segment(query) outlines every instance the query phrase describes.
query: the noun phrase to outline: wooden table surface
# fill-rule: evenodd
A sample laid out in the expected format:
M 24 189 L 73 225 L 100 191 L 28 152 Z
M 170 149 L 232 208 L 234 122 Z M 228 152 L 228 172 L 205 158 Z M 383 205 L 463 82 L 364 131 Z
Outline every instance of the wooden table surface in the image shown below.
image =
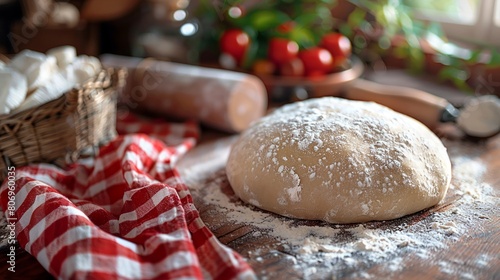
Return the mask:
M 200 145 L 179 163 L 180 170 L 191 190 L 201 217 L 222 243 L 226 244 L 244 256 L 261 279 L 500 279 L 500 188 L 500 135 L 487 141 L 453 140 L 445 141 L 456 164 L 460 164 L 467 159 L 465 169 L 481 166 L 486 168 L 476 183 L 478 188 L 490 186 L 493 190 L 487 193 L 493 200 L 488 203 L 481 200 L 464 202 L 465 196 L 458 188 L 450 189 L 444 201 L 436 207 L 392 221 L 364 223 L 361 227 L 376 231 L 397 231 L 408 232 L 407 228 L 417 228 L 413 232 L 425 241 L 426 235 L 432 240 L 434 234 L 432 229 L 436 220 L 436 215 L 447 215 L 455 229 L 446 234 L 439 247 L 421 245 L 427 256 L 418 256 L 417 251 L 404 248 L 377 252 L 377 258 L 372 258 L 361 252 L 347 257 L 357 265 L 349 265 L 341 258 L 316 263 L 311 269 L 311 260 L 321 260 L 323 253 L 317 251 L 314 256 L 305 256 L 287 242 L 286 238 L 270 234 L 257 225 L 262 221 L 245 219 L 239 223 L 230 212 L 246 206 L 237 199 L 228 183 L 224 169 L 225 160 L 234 137 L 225 137 L 212 140 Z M 244 213 L 262 212 L 265 217 L 273 217 L 292 227 L 296 225 L 310 226 L 314 235 L 315 226 L 325 229 L 330 228 L 346 232 L 360 225 L 332 225 L 320 222 L 298 222 L 256 209 Z M 344 236 L 340 234 L 334 241 L 341 244 L 357 242 L 348 234 Z M 455 217 L 452 213 L 471 210 L 467 203 L 474 204 L 475 213 L 464 213 Z M 461 184 L 459 175 L 451 182 L 456 186 Z M 227 205 L 227 200 L 234 204 L 234 208 Z M 225 201 L 223 205 L 218 205 L 220 201 Z
M 248 262 L 260 279 L 472 279 L 500 279 L 500 135 L 486 140 L 461 139 L 445 140 L 455 168 L 460 167 L 462 171 L 479 168 L 474 178 L 463 177 L 458 173 L 454 173 L 453 186 L 444 201 L 436 207 L 392 221 L 367 223 L 360 225 L 334 225 L 317 222 L 294 221 L 244 205 L 234 195 L 227 181 L 224 166 L 230 147 L 236 136 L 210 132 L 203 135 L 203 141 L 178 162 L 179 171 L 190 188 L 201 217 L 221 242 L 240 253 Z M 376 258 L 370 250 L 350 251 L 342 255 L 340 251 L 319 250 L 304 253 L 296 243 L 287 244 L 292 230 L 309 227 L 313 236 L 332 230 L 338 234 L 332 238 L 332 246 L 345 249 L 359 240 L 359 229 L 395 234 L 410 233 L 424 244 L 402 244 L 388 250 L 378 250 Z M 18 247 L 16 259 L 17 274 L 7 271 L 7 246 L 3 242 L 0 248 L 0 279 L 52 279 L 32 256 Z M 247 217 L 238 222 L 234 220 L 233 209 L 243 209 L 242 213 L 255 214 L 268 220 L 272 219 L 277 226 L 281 223 L 290 227 L 286 237 L 279 236 L 277 229 L 271 234 L 259 225 L 264 221 Z M 471 193 L 456 187 L 465 181 L 474 185 Z M 450 223 L 436 223 L 442 215 L 450 218 Z M 431 241 L 436 241 L 436 235 L 447 235 L 440 239 L 439 246 L 433 246 Z M 391 241 L 391 236 L 382 236 L 389 238 L 375 240 L 379 242 Z M 429 244 L 425 244 L 425 237 L 429 238 Z M 482 199 L 488 195 L 488 201 Z M 411 250 L 412 246 L 420 250 Z M 473 208 L 474 212 L 466 212 Z

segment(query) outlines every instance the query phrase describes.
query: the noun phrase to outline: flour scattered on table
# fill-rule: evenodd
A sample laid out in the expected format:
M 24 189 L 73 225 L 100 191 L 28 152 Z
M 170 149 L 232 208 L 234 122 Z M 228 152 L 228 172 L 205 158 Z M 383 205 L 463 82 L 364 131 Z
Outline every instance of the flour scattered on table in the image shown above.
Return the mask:
M 390 221 L 348 225 L 339 225 L 298 220 L 281 217 L 258 209 L 242 203 L 229 191 L 222 165 L 215 170 L 208 171 L 207 175 L 219 171 L 218 175 L 212 175 L 212 181 L 187 182 L 195 197 L 202 199 L 204 204 L 215 205 L 218 214 L 235 223 L 255 227 L 252 237 L 267 236 L 278 241 L 267 253 L 262 248 L 247 252 L 249 263 L 261 263 L 265 257 L 272 258 L 274 253 L 281 255 L 302 274 L 302 279 L 320 279 L 330 274 L 335 279 L 337 271 L 351 271 L 348 277 L 368 279 L 372 277 L 367 271 L 374 265 L 381 265 L 387 276 L 395 275 L 405 267 L 405 255 L 409 254 L 417 258 L 430 261 L 435 251 L 444 250 L 465 235 L 467 229 L 475 228 L 480 230 L 484 221 L 500 214 L 498 207 L 500 199 L 491 186 L 483 182 L 482 178 L 487 168 L 477 157 L 479 151 L 476 145 L 449 141 L 445 141 L 453 166 L 453 176 L 452 185 L 445 200 L 435 208 L 399 219 Z M 441 273 L 445 275 L 457 270 L 453 263 L 436 261 Z M 486 267 L 494 259 L 488 255 L 483 255 L 474 263 L 478 267 Z M 469 272 L 463 271 L 460 276 L 465 279 L 474 278 Z M 275 275 L 271 274 L 261 275 L 263 279 L 273 279 Z

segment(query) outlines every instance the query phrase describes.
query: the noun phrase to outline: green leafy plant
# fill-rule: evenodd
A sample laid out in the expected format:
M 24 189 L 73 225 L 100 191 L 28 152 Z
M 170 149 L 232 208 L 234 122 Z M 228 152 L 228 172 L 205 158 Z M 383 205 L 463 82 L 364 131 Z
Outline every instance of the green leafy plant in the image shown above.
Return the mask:
M 285 37 L 296 41 L 302 49 L 315 45 L 326 32 L 337 31 L 351 39 L 354 53 L 367 63 L 372 63 L 388 55 L 392 55 L 405 61 L 407 69 L 415 73 L 423 73 L 427 55 L 422 46 L 424 41 L 433 48 L 435 61 L 443 65 L 438 75 L 443 81 L 449 81 L 462 90 L 471 91 L 467 81 L 470 76 L 470 66 L 480 62 L 487 67 L 500 67 L 500 51 L 487 45 L 473 51 L 453 51 L 458 48 L 448 40 L 437 23 L 429 23 L 415 18 L 413 9 L 406 5 L 407 0 L 347 0 L 354 8 L 343 18 L 334 18 L 331 12 L 338 3 L 334 0 L 315 1 L 311 0 L 294 1 L 292 0 L 262 1 L 222 0 L 218 1 L 202 0 L 198 14 L 205 26 L 210 26 L 202 47 L 204 50 L 217 51 L 219 39 L 223 31 L 229 28 L 240 28 L 249 34 L 252 39 L 251 49 L 244 62 L 247 68 L 254 60 L 265 56 L 270 38 L 277 37 Z M 280 33 L 278 27 L 288 22 L 294 22 L 292 29 L 286 33 Z M 241 14 L 234 16 L 230 11 L 236 7 L 240 9 Z M 479 60 L 484 53 L 489 53 L 489 61 Z
M 244 67 L 249 67 L 255 60 L 266 56 L 270 39 L 275 38 L 287 38 L 296 42 L 301 48 L 305 48 L 317 45 L 322 35 L 334 29 L 334 22 L 330 12 L 335 4 L 335 0 L 324 0 L 320 1 L 308 0 L 296 1 L 288 0 L 240 1 L 236 0 L 220 1 L 201 0 L 197 13 L 204 26 L 211 26 L 205 33 L 206 38 L 202 47 L 204 51 L 213 51 L 219 48 L 219 39 L 225 30 L 235 28 L 245 31 L 251 38 L 251 45 L 245 60 Z M 287 28 L 286 23 L 291 23 Z
M 438 76 L 442 81 L 449 81 L 458 88 L 465 91 L 473 91 L 467 82 L 470 75 L 470 67 L 475 64 L 481 63 L 488 67 L 500 67 L 500 53 L 498 49 L 492 46 L 478 46 L 474 51 L 461 48 L 450 42 L 442 30 L 440 24 L 416 19 L 413 9 L 407 5 L 408 0 L 381 0 L 377 1 L 361 0 L 349 0 L 355 7 L 344 22 L 339 22 L 338 28 L 344 34 L 351 38 L 354 46 L 354 52 L 360 56 L 366 61 L 375 60 L 390 53 L 406 62 L 406 68 L 415 73 L 423 73 L 426 61 L 426 54 L 422 45 L 423 41 L 433 48 L 433 60 L 443 65 L 439 71 Z M 481 54 L 489 54 L 489 60 L 481 61 Z M 442 10 L 446 5 L 439 6 Z

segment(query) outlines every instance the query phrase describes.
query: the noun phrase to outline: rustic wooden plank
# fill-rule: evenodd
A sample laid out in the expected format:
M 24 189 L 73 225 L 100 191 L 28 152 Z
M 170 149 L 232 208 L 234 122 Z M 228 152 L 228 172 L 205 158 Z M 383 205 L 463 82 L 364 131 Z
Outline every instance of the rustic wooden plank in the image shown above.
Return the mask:
M 55 279 L 52 275 L 47 272 L 38 262 L 35 258 L 23 249 L 16 245 L 15 273 L 8 270 L 9 266 L 5 264 L 7 260 L 6 256 L 9 252 L 5 246 L 0 249 L 0 260 L 2 264 L 0 267 L 0 279 L 10 279 L 14 280 L 21 279 L 31 279 L 50 280 Z
M 470 227 L 465 234 L 459 235 L 459 240 L 446 242 L 446 248 L 436 249 L 424 259 L 409 252 L 404 251 L 386 260 L 396 266 L 388 270 L 387 263 L 361 263 L 355 267 L 338 264 L 317 263 L 314 268 L 317 273 L 307 275 L 309 279 L 346 279 L 363 278 L 386 279 L 495 279 L 500 277 L 500 218 L 497 211 L 479 218 L 485 220 L 481 228 Z M 225 220 L 225 212 L 220 209 L 217 216 L 217 205 L 207 208 L 203 199 L 210 190 L 194 188 L 192 193 L 202 218 L 220 239 L 225 244 L 242 254 L 260 277 L 267 279 L 303 279 L 305 275 L 296 264 L 301 260 L 280 241 L 273 237 L 260 232 L 258 228 Z M 462 144 L 471 148 L 463 150 L 463 157 L 482 162 L 487 168 L 483 181 L 489 184 L 499 193 L 500 183 L 498 172 L 500 165 L 500 137 L 485 142 L 467 141 Z M 364 227 L 372 229 L 390 229 L 422 223 L 431 227 L 433 213 L 448 212 L 455 208 L 459 208 L 463 194 L 450 193 L 442 203 L 436 207 L 411 215 L 396 220 L 366 223 Z M 207 178 L 195 178 L 186 180 L 194 183 L 210 185 L 217 181 L 222 193 L 235 200 L 234 195 L 225 176 L 223 161 L 216 159 L 204 158 L 205 162 L 214 160 L 213 172 L 207 172 Z M 213 142 L 200 145 L 197 149 L 208 151 L 215 157 L 225 157 L 228 147 Z M 330 226 L 320 222 L 302 221 L 296 223 L 325 226 Z M 354 225 L 336 225 L 335 228 L 350 230 Z M 181 161 L 181 174 L 184 167 Z M 191 162 L 188 155 L 187 162 Z M 206 213 L 204 209 L 211 209 Z
M 483 221 L 480 227 L 471 227 L 455 241 L 447 243 L 444 249 L 435 249 L 425 258 L 403 250 L 398 254 L 388 257 L 383 263 L 371 262 L 361 262 L 357 265 L 346 265 L 340 260 L 319 260 L 304 271 L 303 261 L 287 244 L 253 225 L 225 220 L 226 213 L 216 204 L 207 202 L 205 198 L 213 190 L 202 185 L 218 186 L 223 194 L 235 203 L 240 203 L 228 183 L 224 169 L 225 160 L 231 144 L 235 137 L 222 134 L 207 138 L 191 152 L 179 162 L 179 171 L 189 186 L 201 186 L 192 189 L 193 198 L 202 218 L 207 225 L 222 242 L 235 250 L 245 257 L 260 278 L 269 279 L 309 279 L 357 279 L 361 278 L 384 279 L 500 279 L 500 215 L 487 215 L 477 218 Z M 495 189 L 497 196 L 500 191 L 500 136 L 487 141 L 458 143 L 471 149 L 460 151 L 464 157 L 479 161 L 487 167 L 483 181 Z M 367 229 L 393 229 L 403 226 L 408 227 L 419 224 L 431 226 L 433 213 L 448 212 L 455 207 L 459 207 L 461 195 L 451 194 L 437 207 L 398 219 L 389 221 L 365 223 Z M 0 260 L 3 265 L 0 270 L 0 279 L 51 279 L 50 275 L 38 264 L 34 258 L 19 248 L 17 249 L 16 266 L 24 272 L 12 274 L 6 270 L 6 247 L 0 249 Z M 346 233 L 340 240 L 350 240 L 349 230 L 357 225 L 331 225 L 315 221 L 294 221 L 295 225 L 315 225 L 335 228 Z

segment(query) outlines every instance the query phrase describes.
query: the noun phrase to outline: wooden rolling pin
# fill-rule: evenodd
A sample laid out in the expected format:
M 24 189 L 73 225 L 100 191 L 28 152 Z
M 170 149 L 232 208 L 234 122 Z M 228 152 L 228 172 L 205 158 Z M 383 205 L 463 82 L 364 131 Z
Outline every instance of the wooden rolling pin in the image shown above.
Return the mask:
M 182 120 L 192 119 L 214 128 L 231 133 L 240 132 L 248 127 L 251 123 L 264 115 L 267 108 L 267 95 L 264 85 L 260 79 L 251 75 L 237 72 L 149 59 L 145 59 L 105 54 L 100 57 L 101 61 L 105 67 L 125 67 L 129 69 L 129 77 L 126 90 L 124 90 L 124 103 L 133 109 Z
M 429 128 L 434 129 L 441 123 L 446 122 L 454 122 L 459 115 L 459 111 L 445 99 L 420 90 L 401 86 L 382 85 L 375 82 L 361 79 L 358 79 L 346 88 L 342 95 L 344 98 L 363 101 L 372 101 L 388 107 L 396 111 L 409 116 L 421 122 Z

